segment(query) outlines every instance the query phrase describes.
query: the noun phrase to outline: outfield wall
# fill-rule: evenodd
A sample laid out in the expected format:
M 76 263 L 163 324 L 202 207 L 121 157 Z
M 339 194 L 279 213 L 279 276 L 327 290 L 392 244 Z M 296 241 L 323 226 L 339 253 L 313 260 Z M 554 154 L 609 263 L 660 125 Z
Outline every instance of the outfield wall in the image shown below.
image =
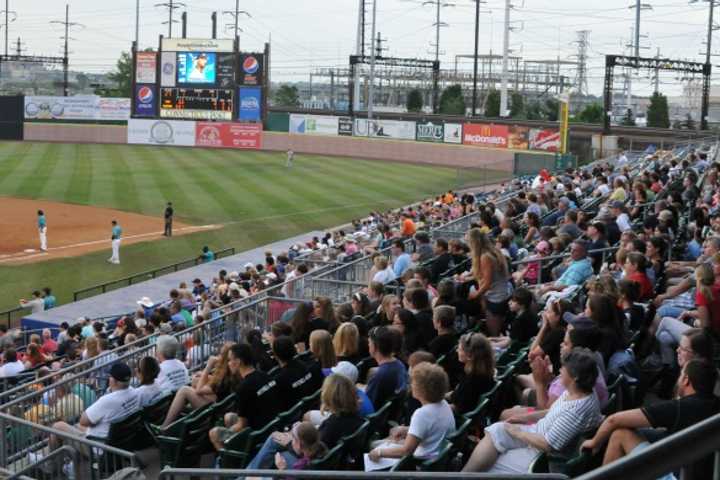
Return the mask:
M 264 132 L 262 150 L 285 152 L 290 149 L 299 153 L 334 156 L 349 156 L 361 158 L 468 168 L 485 168 L 513 173 L 515 152 L 508 150 L 490 149 L 456 145 L 426 143 L 422 142 L 341 136 L 332 137 L 326 136 L 293 135 L 279 132 Z M 127 126 L 121 125 L 26 123 L 24 127 L 24 140 L 31 141 L 73 143 L 94 143 L 127 144 Z M 552 155 L 536 154 L 552 162 Z

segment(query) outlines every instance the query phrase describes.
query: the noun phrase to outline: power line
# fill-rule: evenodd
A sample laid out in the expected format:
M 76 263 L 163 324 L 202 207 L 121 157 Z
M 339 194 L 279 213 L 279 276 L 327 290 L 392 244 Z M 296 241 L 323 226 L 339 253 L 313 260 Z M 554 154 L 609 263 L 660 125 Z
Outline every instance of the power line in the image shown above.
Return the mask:
M 168 13 L 169 17 L 167 22 L 162 22 L 163 25 L 168 23 L 168 38 L 172 38 L 172 27 L 173 23 L 177 23 L 177 20 L 173 20 L 173 15 L 175 10 L 187 6 L 183 3 L 172 0 L 168 0 L 167 2 L 155 4 L 155 7 L 163 7 L 168 9 Z
M 78 27 L 79 28 L 84 28 L 84 25 L 76 22 L 70 22 L 69 17 L 69 5 L 66 3 L 65 14 L 65 21 L 50 21 L 51 24 L 58 24 L 64 26 L 64 35 L 60 38 L 64 40 L 64 49 L 63 62 L 64 78 L 63 95 L 68 97 L 69 93 L 68 82 L 69 60 L 69 41 L 71 38 L 69 35 L 70 28 Z
M 244 15 L 249 18 L 252 18 L 252 15 L 248 12 L 244 10 L 240 10 L 239 0 L 235 0 L 235 7 L 234 11 L 223 11 L 223 14 L 232 16 L 234 21 L 234 27 L 233 25 L 234 34 L 234 38 L 237 39 L 239 44 L 239 32 L 243 30 L 239 26 L 239 19 L 240 15 Z

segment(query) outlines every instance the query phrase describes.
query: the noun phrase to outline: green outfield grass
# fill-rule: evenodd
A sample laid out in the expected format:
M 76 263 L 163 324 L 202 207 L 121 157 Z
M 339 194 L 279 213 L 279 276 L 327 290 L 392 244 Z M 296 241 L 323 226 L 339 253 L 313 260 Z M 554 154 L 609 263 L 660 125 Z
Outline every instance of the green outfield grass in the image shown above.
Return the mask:
M 122 246 L 122 265 L 111 267 L 105 262 L 109 249 L 79 257 L 15 266 L 0 266 L 3 285 L 0 289 L 0 310 L 14 307 L 18 298 L 28 296 L 33 289 L 48 286 L 54 289 L 61 303 L 69 302 L 75 290 L 195 256 L 204 244 L 219 249 L 232 246 L 242 251 L 308 231 L 339 225 L 366 214 L 371 210 L 397 207 L 466 183 L 491 182 L 502 176 L 498 171 L 477 171 L 469 179 L 468 172 L 453 169 L 343 158 L 297 155 L 294 168 L 285 169 L 285 154 L 223 150 L 107 145 L 24 143 L 0 143 L 0 195 L 49 200 L 108 207 L 161 217 L 166 200 L 174 203 L 177 219 L 193 224 L 228 224 L 219 230 L 175 237 L 171 239 Z

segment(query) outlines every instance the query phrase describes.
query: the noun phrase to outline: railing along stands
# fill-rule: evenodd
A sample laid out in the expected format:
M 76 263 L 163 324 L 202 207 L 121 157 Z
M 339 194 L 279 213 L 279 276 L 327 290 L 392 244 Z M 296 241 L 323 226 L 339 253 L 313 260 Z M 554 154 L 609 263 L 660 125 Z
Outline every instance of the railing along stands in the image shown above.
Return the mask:
M 203 263 L 202 258 L 197 257 L 185 260 L 173 264 L 134 274 L 130 276 L 81 289 L 74 292 L 73 297 L 74 301 L 92 297 L 113 290 L 128 286 L 164 275 L 186 269 Z M 218 259 L 234 255 L 236 252 L 235 247 L 231 247 L 215 252 L 215 258 Z

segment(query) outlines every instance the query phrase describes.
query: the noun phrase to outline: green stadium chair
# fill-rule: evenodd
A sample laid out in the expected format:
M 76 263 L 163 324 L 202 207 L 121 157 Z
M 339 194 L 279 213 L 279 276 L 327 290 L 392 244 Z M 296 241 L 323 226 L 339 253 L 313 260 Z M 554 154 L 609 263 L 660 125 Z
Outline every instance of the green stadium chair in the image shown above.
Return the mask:
M 343 456 L 341 462 L 341 468 L 345 470 L 363 470 L 363 452 L 368 451 L 368 440 L 370 432 L 370 421 L 366 420 L 355 432 L 349 435 L 342 437 L 341 440 L 344 446 Z
M 370 424 L 369 429 L 370 436 L 376 438 L 380 438 L 382 429 L 386 427 L 391 406 L 392 406 L 392 402 L 388 401 L 378 410 L 371 414 L 366 417 Z
M 212 409 L 214 419 L 214 423 L 217 424 L 223 422 L 225 414 L 231 411 L 235 407 L 236 403 L 236 396 L 234 392 L 226 397 L 222 400 L 218 402 L 213 403 L 210 408 Z
M 412 471 L 435 472 L 447 472 L 451 457 L 452 443 L 445 441 L 442 446 L 437 456 L 431 459 L 423 461 L 419 460 L 412 455 L 407 455 L 401 458 L 399 462 L 390 469 L 391 472 Z
M 308 465 L 307 470 L 337 470 L 341 463 L 345 447 L 342 441 L 326 453 L 326 455 L 321 458 L 312 460 Z
M 303 408 L 307 411 L 320 408 L 320 402 L 321 390 L 319 390 L 312 394 L 302 398 Z
M 214 415 L 212 408 L 205 408 L 200 411 L 189 415 L 178 420 L 163 430 L 150 425 L 151 431 L 155 434 L 155 438 L 161 453 L 161 465 L 176 468 L 187 468 L 196 466 L 201 456 L 213 450 L 209 440 L 208 434 L 213 425 Z
M 248 427 L 233 435 L 224 442 L 223 447 L 219 452 L 221 468 L 227 468 L 236 469 L 243 468 L 249 463 L 270 434 L 280 429 L 280 420 L 276 418 L 261 429 L 253 431 Z
M 304 407 L 305 403 L 301 400 L 288 410 L 279 414 L 278 419 L 280 423 L 280 428 L 290 427 L 296 422 L 301 420 L 303 415 L 306 411 Z
M 146 406 L 143 410 L 144 421 L 149 424 L 158 425 L 162 424 L 166 416 L 168 410 L 173 400 L 173 396 L 169 395 L 166 395 L 153 404 Z

